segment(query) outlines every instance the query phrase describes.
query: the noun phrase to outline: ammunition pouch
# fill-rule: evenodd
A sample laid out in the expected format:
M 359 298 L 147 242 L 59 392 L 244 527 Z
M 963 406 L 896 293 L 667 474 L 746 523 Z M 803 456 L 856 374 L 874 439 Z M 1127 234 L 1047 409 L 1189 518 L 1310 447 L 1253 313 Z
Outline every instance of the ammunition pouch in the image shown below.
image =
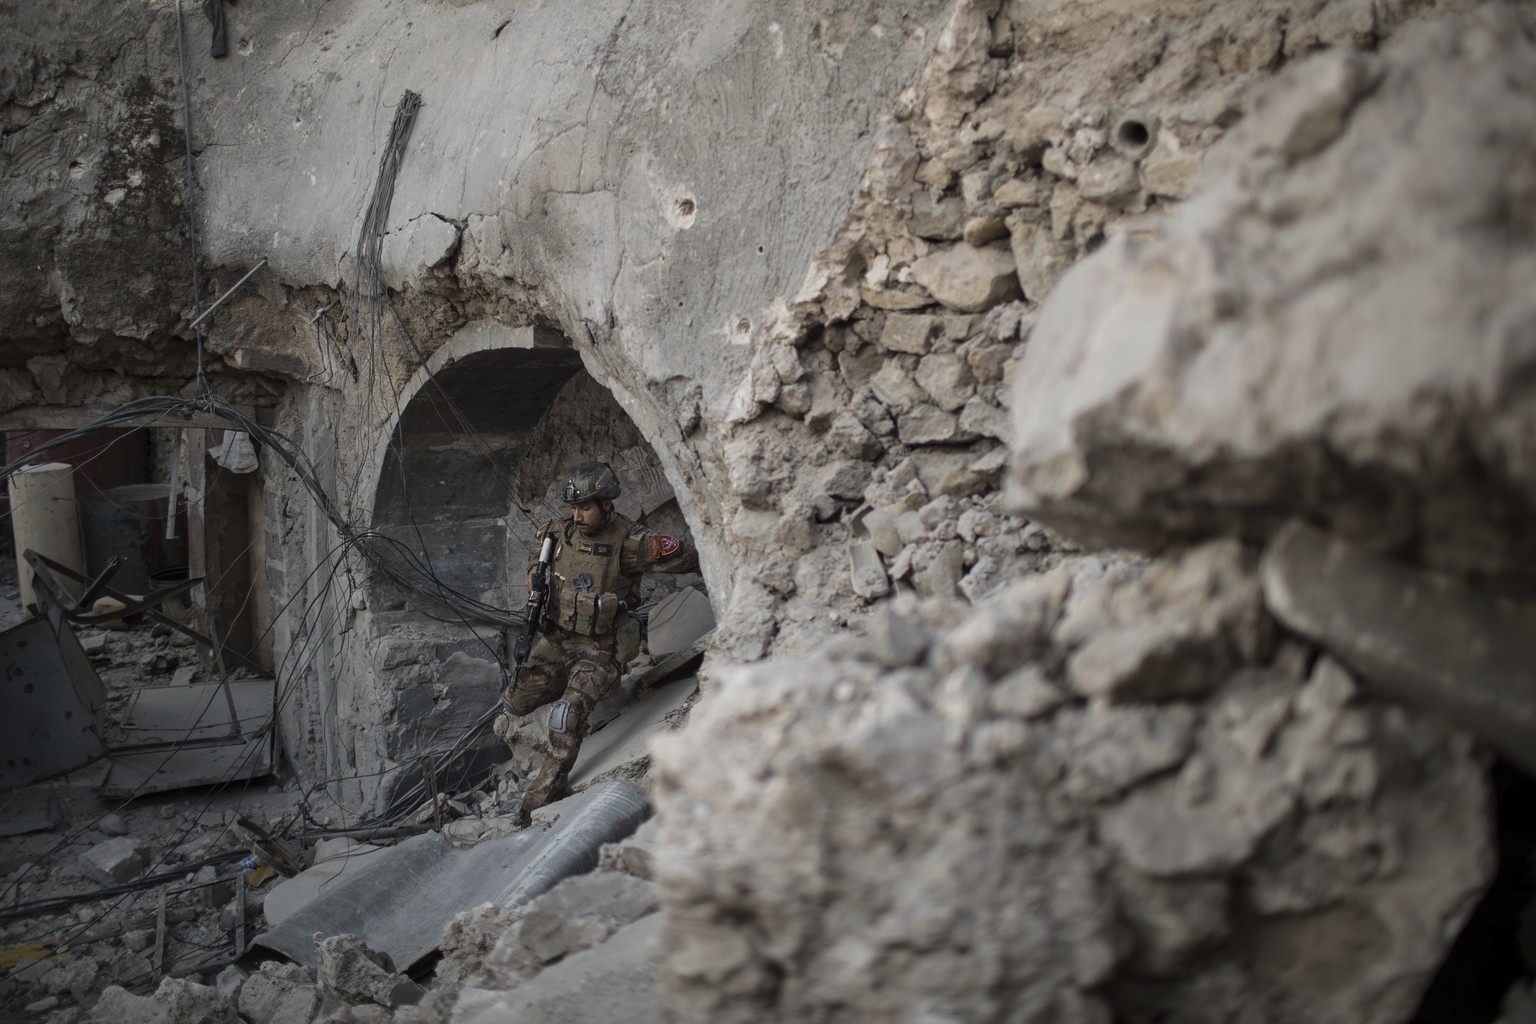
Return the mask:
M 567 585 L 560 588 L 558 599 L 558 623 L 562 627 L 580 635 L 591 636 L 605 636 L 613 633 L 620 610 L 620 600 L 618 594 L 581 591 Z

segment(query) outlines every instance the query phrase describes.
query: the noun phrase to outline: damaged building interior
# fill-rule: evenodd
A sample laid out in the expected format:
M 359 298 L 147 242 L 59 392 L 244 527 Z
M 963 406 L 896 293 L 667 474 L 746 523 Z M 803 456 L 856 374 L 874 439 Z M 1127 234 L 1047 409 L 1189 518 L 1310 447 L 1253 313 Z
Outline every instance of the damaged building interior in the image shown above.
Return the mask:
M 0 580 L 0 1020 L 74 1024 L 490 1024 L 497 1021 L 1172 1024 L 1536 1023 L 1536 5 L 1505 0 L 294 0 L 7 2 L 0 44 L 0 414 L 7 551 Z M 585 598 L 614 679 L 539 659 Z M 625 588 L 559 570 L 566 546 L 620 566 Z M 520 714 L 531 674 L 560 670 L 573 680 L 564 697 Z M 545 803 L 532 782 L 575 750 Z

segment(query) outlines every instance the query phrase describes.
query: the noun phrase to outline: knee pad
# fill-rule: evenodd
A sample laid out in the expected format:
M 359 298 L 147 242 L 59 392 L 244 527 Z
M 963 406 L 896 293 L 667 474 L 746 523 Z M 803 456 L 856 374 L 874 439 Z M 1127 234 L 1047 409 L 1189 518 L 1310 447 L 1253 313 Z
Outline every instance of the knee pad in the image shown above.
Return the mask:
M 549 716 L 549 725 L 551 733 L 566 733 L 571 723 L 571 706 L 568 700 L 562 699 L 552 704 Z

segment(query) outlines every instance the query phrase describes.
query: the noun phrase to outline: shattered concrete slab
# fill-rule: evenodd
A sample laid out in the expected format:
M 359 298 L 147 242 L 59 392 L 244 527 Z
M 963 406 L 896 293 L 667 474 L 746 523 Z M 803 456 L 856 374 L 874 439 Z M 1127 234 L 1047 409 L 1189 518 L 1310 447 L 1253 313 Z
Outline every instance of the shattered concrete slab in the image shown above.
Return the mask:
M 1238 644 L 1210 688 L 1127 705 L 1023 698 L 1045 686 L 1063 695 L 1073 652 L 1103 633 L 1158 622 L 1163 603 L 1144 600 L 1147 573 L 1108 575 L 1088 557 L 1003 593 L 959 625 L 936 631 L 937 658 L 896 671 L 884 669 L 877 651 L 858 650 L 716 672 L 714 687 L 683 731 L 655 747 L 662 853 L 655 864 L 666 910 L 662 993 L 667 1013 L 726 1021 L 755 1021 L 767 999 L 785 1016 L 855 1019 L 900 1015 L 912 1006 L 965 1005 L 977 1017 L 1027 1006 L 1043 1020 L 1223 1020 L 1262 1004 L 1273 1021 L 1394 1022 L 1409 1014 L 1492 870 L 1488 782 L 1464 735 L 1372 700 L 1337 662 L 1297 648 Z M 1255 559 L 1234 559 L 1233 591 L 1257 595 Z M 1186 560 L 1191 567 L 1225 558 L 1220 542 Z M 1210 631 L 1197 644 L 1225 649 L 1222 631 Z M 761 735 L 794 736 L 794 743 L 753 743 Z M 1109 591 L 1075 603 L 1078 589 Z M 1033 677 L 1018 698 L 1003 693 Z M 785 976 L 782 963 L 811 964 Z
M 595 867 L 601 846 L 630 834 L 650 812 L 646 795 L 630 783 L 615 780 L 599 784 L 564 802 L 563 811 L 551 825 L 506 833 L 497 832 L 463 849 L 436 832 L 415 836 L 370 857 L 333 886 L 254 939 L 250 960 L 273 954 L 310 966 L 315 962 L 313 935 L 354 935 L 405 971 L 434 949 L 448 924 L 462 911 L 486 902 L 514 908 L 545 892 L 562 879 Z
M 1532 318 L 1530 281 L 1536 269 L 1528 199 L 1511 205 L 1506 180 L 1536 149 L 1536 50 L 1525 5 L 1489 4 L 1461 16 L 1410 26 L 1371 54 L 1352 42 L 1289 64 L 1243 106 L 1243 119 L 1209 153 L 1194 196 L 1143 230 L 1116 234 L 1070 270 L 1044 304 L 1012 386 L 1013 454 L 1010 475 L 1017 508 L 1085 542 L 1156 549 L 1171 539 L 1233 534 L 1263 539 L 1294 515 L 1358 542 L 1395 546 L 1434 570 L 1530 587 L 1536 500 L 1528 443 L 1532 433 L 1531 350 L 1509 342 Z

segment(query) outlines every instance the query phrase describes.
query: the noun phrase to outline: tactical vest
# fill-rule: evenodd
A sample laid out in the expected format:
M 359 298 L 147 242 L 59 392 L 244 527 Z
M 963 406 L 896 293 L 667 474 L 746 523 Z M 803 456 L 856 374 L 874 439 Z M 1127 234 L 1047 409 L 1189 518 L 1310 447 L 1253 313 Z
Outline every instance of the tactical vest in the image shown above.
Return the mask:
M 586 636 L 603 636 L 613 633 L 620 621 L 620 601 L 630 596 L 639 581 L 620 572 L 622 548 L 632 523 L 616 514 L 610 514 L 603 526 L 590 536 L 583 536 L 569 520 L 556 521 L 545 527 L 557 539 L 551 565 L 551 591 L 546 615 L 557 627 Z

